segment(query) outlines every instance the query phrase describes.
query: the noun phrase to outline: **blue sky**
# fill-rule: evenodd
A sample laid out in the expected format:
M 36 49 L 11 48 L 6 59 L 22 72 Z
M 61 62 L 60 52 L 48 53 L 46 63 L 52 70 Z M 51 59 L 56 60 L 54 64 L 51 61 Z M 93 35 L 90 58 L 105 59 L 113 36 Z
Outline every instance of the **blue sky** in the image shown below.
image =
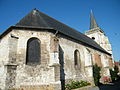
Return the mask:
M 90 19 L 90 11 L 92 8 L 95 17 L 99 26 L 101 27 L 106 34 L 108 36 L 113 48 L 113 54 L 116 61 L 120 60 L 120 0 L 0 0 L 0 33 L 1 33 L 6 30 L 9 26 L 14 25 L 23 17 L 33 9 L 35 8 L 41 11 L 58 20 L 81 32 L 83 33 L 87 30 L 89 29 Z

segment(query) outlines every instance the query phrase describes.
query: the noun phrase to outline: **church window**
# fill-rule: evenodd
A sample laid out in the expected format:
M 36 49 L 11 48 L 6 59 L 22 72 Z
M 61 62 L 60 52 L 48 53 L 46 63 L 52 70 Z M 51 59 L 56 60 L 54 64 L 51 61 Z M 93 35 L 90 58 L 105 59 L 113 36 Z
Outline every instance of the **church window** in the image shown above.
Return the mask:
M 75 66 L 80 66 L 80 54 L 78 50 L 75 50 L 74 53 L 74 62 Z
M 40 47 L 40 43 L 39 39 L 35 38 L 30 38 L 27 43 L 27 49 L 26 60 L 26 64 L 33 64 L 37 63 L 35 64 L 40 63 L 40 53 L 41 55 L 40 50 L 41 52 Z
M 86 66 L 92 65 L 92 54 L 90 50 L 88 49 L 86 49 L 86 58 L 85 62 Z

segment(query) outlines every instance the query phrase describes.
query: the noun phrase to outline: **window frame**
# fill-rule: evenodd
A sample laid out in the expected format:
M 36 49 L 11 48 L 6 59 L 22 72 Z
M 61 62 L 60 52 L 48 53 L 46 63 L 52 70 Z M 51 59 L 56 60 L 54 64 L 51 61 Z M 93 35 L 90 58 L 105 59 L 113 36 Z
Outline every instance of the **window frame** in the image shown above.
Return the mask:
M 39 39 L 35 37 L 31 37 L 33 38 L 29 38 L 27 41 L 26 54 L 26 63 L 25 61 L 26 65 L 36 65 L 41 63 L 41 43 Z M 38 50 L 39 54 L 38 52 L 39 57 L 36 57 L 40 59 L 36 61 L 32 61 L 31 59 L 31 61 L 27 59 L 29 59 L 29 50 L 30 44 L 33 40 L 37 40 L 37 42 L 39 45 L 38 49 L 39 47 L 39 52 Z
M 76 49 L 74 52 L 74 63 L 75 69 L 80 69 L 81 67 L 81 59 L 79 50 Z

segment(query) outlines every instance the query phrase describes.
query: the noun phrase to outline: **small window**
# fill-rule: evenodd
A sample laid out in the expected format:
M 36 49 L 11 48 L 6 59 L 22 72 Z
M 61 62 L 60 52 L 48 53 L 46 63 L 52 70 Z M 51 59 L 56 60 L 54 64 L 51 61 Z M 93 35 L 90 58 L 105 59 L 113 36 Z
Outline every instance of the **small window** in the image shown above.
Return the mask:
M 74 62 L 75 66 L 80 66 L 80 54 L 78 50 L 75 50 L 74 53 Z
M 93 40 L 95 40 L 95 37 L 92 37 Z
M 33 64 L 41 62 L 40 61 L 40 53 L 41 55 L 40 50 L 41 52 L 40 47 L 40 43 L 39 39 L 35 38 L 30 38 L 27 43 L 27 49 L 26 60 L 26 64 L 31 64 L 29 63 Z

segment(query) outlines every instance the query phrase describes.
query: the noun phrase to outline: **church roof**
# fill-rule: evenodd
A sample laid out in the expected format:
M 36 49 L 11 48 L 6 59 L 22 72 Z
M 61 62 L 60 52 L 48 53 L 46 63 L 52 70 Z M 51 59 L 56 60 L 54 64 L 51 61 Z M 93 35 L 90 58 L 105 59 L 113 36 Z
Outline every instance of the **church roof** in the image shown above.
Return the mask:
M 36 30 L 40 30 L 39 28 L 46 28 L 51 31 L 51 29 L 58 31 L 58 32 L 70 37 L 76 41 L 79 42 L 81 42 L 86 45 L 92 48 L 94 48 L 98 50 L 108 54 L 110 55 L 108 52 L 103 49 L 103 48 L 90 38 L 83 34 L 68 26 L 47 15 L 35 9 L 33 10 L 29 13 L 29 14 L 24 17 L 23 18 L 23 19 L 18 22 L 14 27 L 22 27 L 26 28 L 24 27 L 33 28 L 37 28 Z

